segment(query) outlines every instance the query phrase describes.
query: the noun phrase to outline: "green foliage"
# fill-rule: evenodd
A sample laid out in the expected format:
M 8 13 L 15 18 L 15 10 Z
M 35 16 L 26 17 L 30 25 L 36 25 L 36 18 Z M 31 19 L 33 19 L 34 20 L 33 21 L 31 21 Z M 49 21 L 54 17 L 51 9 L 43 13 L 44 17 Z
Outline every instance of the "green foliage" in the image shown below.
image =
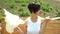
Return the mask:
M 0 12 L 0 21 L 2 18 L 2 14 Z
M 21 17 L 22 16 L 23 17 L 27 17 L 31 15 L 26 11 L 22 11 L 24 12 L 19 12 L 19 16 Z
M 13 13 L 14 14 L 15 13 L 14 9 L 17 10 L 18 10 L 18 14 L 21 18 L 22 16 L 25 17 L 30 15 L 30 14 L 26 7 L 27 7 L 28 3 L 31 2 L 39 2 L 41 5 L 41 7 L 44 12 L 43 12 L 45 16 L 46 13 L 51 11 L 52 10 L 52 6 L 51 6 L 47 3 L 41 1 L 43 0 L 5 0 L 9 5 L 12 10 L 10 10 L 12 14 Z M 16 9 L 15 7 L 16 5 Z
M 2 10 L 1 9 L 2 9 L 0 5 L 0 20 L 2 19 Z
M 24 3 L 22 3 L 21 6 L 24 7 L 27 5 Z
M 15 1 L 14 0 L 10 0 L 9 2 L 10 8 L 14 8 L 15 4 Z
M 18 6 L 17 8 L 19 12 L 24 11 L 24 8 L 22 6 Z
M 11 9 L 10 12 L 13 14 L 15 14 L 15 11 Z
M 31 14 L 26 10 L 26 6 L 24 7 L 22 6 L 18 6 L 17 8 L 19 13 L 17 14 L 21 17 L 27 17 Z
M 56 17 L 60 17 L 60 13 L 59 11 L 56 15 Z
M 48 5 L 50 4 L 44 3 L 42 1 L 41 6 L 43 11 L 46 12 L 50 12 L 52 10 L 52 6 Z

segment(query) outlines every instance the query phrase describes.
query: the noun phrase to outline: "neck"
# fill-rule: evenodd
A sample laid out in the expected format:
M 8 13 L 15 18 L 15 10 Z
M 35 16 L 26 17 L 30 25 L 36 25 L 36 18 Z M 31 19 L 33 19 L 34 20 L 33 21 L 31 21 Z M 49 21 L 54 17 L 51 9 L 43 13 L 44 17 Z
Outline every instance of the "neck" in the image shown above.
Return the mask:
M 31 16 L 31 20 L 34 22 L 38 21 L 37 20 L 37 15 L 36 14 L 32 14 Z

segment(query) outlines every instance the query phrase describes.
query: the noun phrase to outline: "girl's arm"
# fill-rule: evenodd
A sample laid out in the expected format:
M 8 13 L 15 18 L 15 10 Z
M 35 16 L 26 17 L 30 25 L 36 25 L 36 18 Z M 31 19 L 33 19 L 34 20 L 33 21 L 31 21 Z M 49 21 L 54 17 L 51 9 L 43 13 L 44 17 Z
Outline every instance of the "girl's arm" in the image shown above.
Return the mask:
M 42 20 L 40 21 L 42 21 L 40 29 L 40 34 L 44 34 L 44 33 L 46 29 L 47 24 L 50 20 L 50 18 L 48 19 L 42 18 Z
M 46 29 L 47 23 L 53 20 L 59 20 L 60 18 L 60 17 L 50 18 L 49 16 L 45 18 L 42 18 L 41 29 L 40 30 L 40 34 L 44 34 L 44 33 Z
M 19 26 L 14 29 L 21 34 L 27 34 L 27 18 L 25 21 L 24 19 L 25 23 L 24 24 L 20 24 Z

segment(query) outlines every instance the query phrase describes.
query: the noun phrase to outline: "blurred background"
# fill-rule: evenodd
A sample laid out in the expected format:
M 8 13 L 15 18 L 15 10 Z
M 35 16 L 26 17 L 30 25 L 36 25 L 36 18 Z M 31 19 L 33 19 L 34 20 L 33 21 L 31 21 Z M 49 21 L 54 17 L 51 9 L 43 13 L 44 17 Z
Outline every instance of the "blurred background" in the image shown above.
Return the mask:
M 3 14 L 4 17 L 3 10 L 1 9 L 5 8 L 10 12 L 14 14 L 19 15 L 21 17 L 28 17 L 30 14 L 28 10 L 27 6 L 29 2 L 36 2 L 40 3 L 41 7 L 43 11 L 44 12 L 40 15 L 43 17 L 49 16 L 54 17 L 60 16 L 60 1 L 58 0 L 0 0 L 0 20 Z
M 2 16 L 3 18 L 5 16 L 3 10 L 3 8 L 7 9 L 8 11 L 12 13 L 21 17 L 26 17 L 30 16 L 30 13 L 27 7 L 28 3 L 31 2 L 36 2 L 40 3 L 41 7 L 43 11 L 44 12 L 40 15 L 43 17 L 49 16 L 52 17 L 60 17 L 60 0 L 0 0 L 0 27 L 1 25 Z

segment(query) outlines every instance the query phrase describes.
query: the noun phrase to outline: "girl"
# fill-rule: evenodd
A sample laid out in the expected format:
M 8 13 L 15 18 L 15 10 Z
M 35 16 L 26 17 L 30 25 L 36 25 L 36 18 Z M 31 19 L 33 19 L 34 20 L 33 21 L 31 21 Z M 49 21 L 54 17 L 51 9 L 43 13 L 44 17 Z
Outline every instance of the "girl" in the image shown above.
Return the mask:
M 27 18 L 26 22 L 27 26 L 27 34 L 39 34 L 43 32 L 40 32 L 44 30 L 40 28 L 42 28 L 41 25 L 43 19 L 44 21 L 44 18 L 42 18 L 38 15 L 41 14 L 42 10 L 41 12 L 41 7 L 38 3 L 34 2 L 28 4 L 28 8 L 31 14 L 31 16 Z

